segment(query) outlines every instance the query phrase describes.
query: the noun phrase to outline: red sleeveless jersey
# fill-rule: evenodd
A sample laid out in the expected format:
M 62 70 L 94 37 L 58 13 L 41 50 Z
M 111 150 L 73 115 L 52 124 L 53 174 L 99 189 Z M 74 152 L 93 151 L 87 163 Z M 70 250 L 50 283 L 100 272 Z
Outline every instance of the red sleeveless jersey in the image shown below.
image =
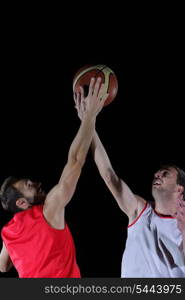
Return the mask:
M 43 205 L 36 205 L 31 208 L 22 212 L 16 213 L 12 220 L 2 228 L 2 237 L 11 259 L 21 278 L 80 278 L 80 271 L 76 261 L 76 256 L 74 242 L 67 224 L 65 222 L 65 228 L 60 230 L 52 228 L 46 221 L 43 215 Z

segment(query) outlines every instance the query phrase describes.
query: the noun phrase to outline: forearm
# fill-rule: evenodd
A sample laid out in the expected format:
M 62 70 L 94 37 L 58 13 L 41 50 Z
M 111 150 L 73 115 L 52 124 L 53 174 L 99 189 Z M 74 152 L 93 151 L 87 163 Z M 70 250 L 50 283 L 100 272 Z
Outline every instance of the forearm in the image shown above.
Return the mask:
M 141 211 L 146 203 L 144 199 L 140 197 L 135 195 L 128 186 L 122 179 L 118 177 L 111 164 L 110 160 L 102 143 L 98 136 L 97 132 L 95 131 L 92 141 L 91 146 L 92 151 L 94 159 L 99 171 L 102 178 L 117 202 L 122 211 L 128 215 L 126 216 L 132 216 Z
M 112 166 L 110 160 L 102 143 L 96 131 L 95 130 L 92 141 L 91 146 L 92 153 L 96 164 L 98 168 L 100 173 L 103 177 L 111 170 L 112 170 Z
M 87 153 L 90 146 L 95 128 L 95 124 L 96 118 L 97 117 L 93 116 L 86 115 L 83 119 L 81 123 L 81 125 L 76 136 L 71 145 L 68 156 L 68 161 L 77 161 L 82 165 L 84 164 Z

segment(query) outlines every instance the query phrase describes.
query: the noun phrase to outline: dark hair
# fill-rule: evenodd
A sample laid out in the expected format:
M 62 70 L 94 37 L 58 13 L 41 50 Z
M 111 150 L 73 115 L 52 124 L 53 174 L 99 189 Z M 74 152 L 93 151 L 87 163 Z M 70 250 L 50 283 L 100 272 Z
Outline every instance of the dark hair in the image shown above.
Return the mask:
M 15 177 L 11 176 L 7 178 L 6 178 L 1 187 L 0 194 L 0 200 L 3 208 L 8 211 L 12 213 L 16 213 L 22 211 L 22 209 L 17 206 L 16 203 L 17 199 L 24 197 L 22 193 L 19 192 L 16 188 L 12 186 L 13 184 L 20 180 L 21 179 L 19 179 Z
M 183 196 L 185 201 L 185 173 L 182 169 L 177 166 L 173 164 L 168 164 L 166 165 L 162 165 L 160 168 L 160 170 L 166 169 L 173 168 L 177 171 L 177 184 L 184 187 Z

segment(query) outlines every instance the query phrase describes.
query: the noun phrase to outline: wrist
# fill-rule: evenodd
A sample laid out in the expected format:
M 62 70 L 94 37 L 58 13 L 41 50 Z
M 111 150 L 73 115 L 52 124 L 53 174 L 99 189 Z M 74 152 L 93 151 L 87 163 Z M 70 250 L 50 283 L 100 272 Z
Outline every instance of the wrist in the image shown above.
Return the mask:
M 83 117 L 82 120 L 83 121 L 90 121 L 95 122 L 96 118 L 96 117 L 95 113 L 93 116 L 91 113 L 86 112 Z

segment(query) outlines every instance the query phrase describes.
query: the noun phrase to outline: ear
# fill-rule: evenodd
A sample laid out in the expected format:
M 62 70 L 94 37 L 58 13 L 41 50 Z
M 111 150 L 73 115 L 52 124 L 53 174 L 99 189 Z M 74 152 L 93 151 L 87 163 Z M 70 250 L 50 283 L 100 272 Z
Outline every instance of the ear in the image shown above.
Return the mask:
M 185 192 L 184 191 L 184 187 L 182 185 L 178 185 L 178 187 L 177 191 L 181 193 Z
M 184 187 L 180 185 L 178 185 L 177 191 L 179 194 L 179 199 L 182 199 L 183 201 L 184 197 Z
M 29 206 L 30 208 L 30 205 L 26 199 L 24 198 L 19 198 L 16 202 L 16 206 L 24 210 L 28 208 Z

